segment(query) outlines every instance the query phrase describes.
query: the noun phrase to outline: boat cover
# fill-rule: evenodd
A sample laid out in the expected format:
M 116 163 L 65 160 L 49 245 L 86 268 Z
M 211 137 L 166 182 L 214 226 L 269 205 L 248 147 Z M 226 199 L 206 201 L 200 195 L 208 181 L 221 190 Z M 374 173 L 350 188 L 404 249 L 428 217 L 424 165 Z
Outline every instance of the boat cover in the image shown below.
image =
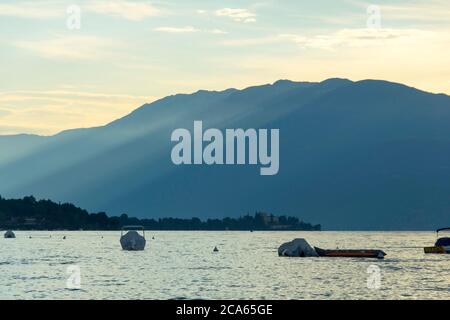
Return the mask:
M 299 239 L 294 239 L 293 241 L 282 244 L 279 248 L 278 251 L 279 256 L 296 257 L 317 257 L 318 255 L 316 251 L 309 244 L 306 240 L 302 238 L 297 238 Z
M 435 245 L 436 247 L 443 246 L 450 246 L 450 238 L 448 237 L 442 237 L 444 238 L 440 238 L 436 241 Z
M 146 243 L 146 241 L 144 237 L 140 235 L 137 231 L 133 230 L 129 231 L 119 239 L 123 250 L 133 251 L 137 251 L 144 250 Z
M 5 232 L 4 237 L 5 238 L 15 238 L 15 235 L 13 231 L 9 230 Z

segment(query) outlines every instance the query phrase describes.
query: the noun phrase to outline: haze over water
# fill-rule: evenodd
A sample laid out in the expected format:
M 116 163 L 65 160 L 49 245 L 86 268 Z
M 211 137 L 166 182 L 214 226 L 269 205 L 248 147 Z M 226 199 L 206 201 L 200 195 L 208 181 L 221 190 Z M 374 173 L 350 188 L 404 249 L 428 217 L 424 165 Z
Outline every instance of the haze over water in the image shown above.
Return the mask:
M 435 236 L 433 232 L 203 232 L 155 232 L 147 231 L 147 249 L 142 252 L 122 252 L 119 242 L 120 232 L 16 232 L 17 239 L 0 239 L 0 299 L 6 299 L 450 299 L 450 255 L 425 255 L 422 247 L 434 244 Z M 319 258 L 282 258 L 277 256 L 277 248 L 284 242 L 301 237 L 306 238 L 311 245 L 326 248 L 364 248 L 383 249 L 387 254 L 386 260 L 366 259 Z M 81 271 L 81 290 L 66 289 L 67 268 L 73 265 L 79 266 Z M 367 271 L 372 264 L 381 269 L 381 285 L 379 289 L 369 289 L 366 283 L 370 275 Z M 215 246 L 219 249 L 219 253 L 212 253 Z

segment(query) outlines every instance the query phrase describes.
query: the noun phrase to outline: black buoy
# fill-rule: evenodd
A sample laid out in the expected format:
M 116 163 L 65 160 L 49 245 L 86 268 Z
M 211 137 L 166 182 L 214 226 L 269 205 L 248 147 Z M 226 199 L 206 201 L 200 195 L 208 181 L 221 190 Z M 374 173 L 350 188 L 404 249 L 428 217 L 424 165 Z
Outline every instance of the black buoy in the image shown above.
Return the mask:
M 218 246 L 216 246 L 213 251 L 215 252 L 219 252 L 219 249 L 216 247 Z
M 155 237 L 153 235 L 152 240 L 155 240 Z
M 63 236 L 63 240 L 67 239 L 66 238 L 66 236 Z

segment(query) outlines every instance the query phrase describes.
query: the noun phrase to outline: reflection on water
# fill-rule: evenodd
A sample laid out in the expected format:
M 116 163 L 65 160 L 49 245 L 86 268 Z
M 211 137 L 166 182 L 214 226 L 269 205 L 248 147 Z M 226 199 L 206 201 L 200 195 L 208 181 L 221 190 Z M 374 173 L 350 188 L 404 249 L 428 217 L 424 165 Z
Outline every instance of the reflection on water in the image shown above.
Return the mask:
M 450 255 L 424 255 L 422 247 L 432 245 L 435 240 L 433 232 L 317 232 L 147 232 L 147 246 L 144 252 L 122 252 L 119 242 L 120 232 L 16 232 L 17 239 L 0 239 L 0 299 L 270 299 L 450 299 Z M 304 237 L 313 245 L 325 248 L 371 248 L 382 249 L 388 254 L 385 260 L 324 258 L 278 258 L 277 251 L 278 245 L 297 237 Z M 368 289 L 369 270 L 372 264 L 381 269 L 381 281 L 379 289 Z M 74 265 L 80 268 L 81 284 L 79 289 L 67 289 L 67 281 L 72 275 L 67 269 Z M 213 253 L 214 246 L 219 247 L 219 252 Z

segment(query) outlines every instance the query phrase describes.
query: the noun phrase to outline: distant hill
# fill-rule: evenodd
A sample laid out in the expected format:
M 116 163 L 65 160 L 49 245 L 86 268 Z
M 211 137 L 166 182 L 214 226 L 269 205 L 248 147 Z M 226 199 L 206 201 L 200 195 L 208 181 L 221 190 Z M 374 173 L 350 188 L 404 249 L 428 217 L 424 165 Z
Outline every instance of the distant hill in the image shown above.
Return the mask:
M 219 230 L 242 231 L 246 230 L 273 231 L 321 231 L 321 225 L 314 225 L 301 221 L 295 217 L 277 216 L 266 213 L 257 213 L 253 216 L 247 215 L 238 218 L 210 219 L 203 221 L 198 218 L 182 219 L 177 218 L 139 219 L 123 214 L 118 217 L 108 217 L 105 212 L 90 213 L 69 203 L 58 204 L 49 200 L 37 200 L 32 196 L 28 196 L 21 199 L 4 199 L 0 196 L 0 229 L 26 230 L 120 230 L 123 226 L 136 225 L 141 225 L 147 230 L 181 230 L 185 231 L 194 230 Z
M 22 197 L 29 194 L 58 201 L 76 203 L 92 211 L 103 211 L 116 215 L 126 212 L 136 217 L 193 217 L 208 218 L 238 216 L 243 212 L 266 211 L 298 215 L 309 221 L 322 224 L 325 229 L 430 229 L 450 223 L 450 97 L 442 94 L 432 94 L 399 84 L 384 81 L 370 80 L 354 82 L 344 79 L 331 79 L 318 83 L 293 82 L 285 80 L 241 90 L 231 89 L 219 92 L 199 91 L 195 93 L 170 96 L 139 108 L 127 116 L 102 127 L 66 131 L 51 137 L 23 136 L 0 137 L 1 154 L 0 159 L 0 194 L 9 197 Z M 174 166 L 170 159 L 170 133 L 177 128 L 192 128 L 194 120 L 202 120 L 205 127 L 224 128 L 280 128 L 280 173 L 275 176 L 259 176 L 257 167 L 249 166 Z

